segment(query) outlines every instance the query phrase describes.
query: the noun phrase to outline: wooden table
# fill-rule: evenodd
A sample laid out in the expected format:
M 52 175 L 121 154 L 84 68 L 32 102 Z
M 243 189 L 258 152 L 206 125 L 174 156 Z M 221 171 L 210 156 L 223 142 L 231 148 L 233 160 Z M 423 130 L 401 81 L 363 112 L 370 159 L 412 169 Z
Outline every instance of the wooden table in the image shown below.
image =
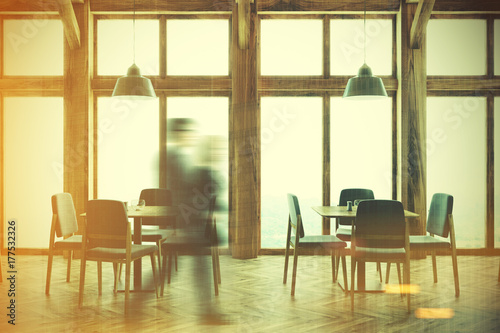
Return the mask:
M 146 206 L 139 210 L 132 209 L 128 206 L 127 214 L 129 218 L 134 218 L 134 231 L 133 240 L 134 244 L 142 244 L 142 218 L 155 217 L 153 218 L 176 217 L 178 213 L 178 209 L 174 207 L 166 206 Z M 141 258 L 134 261 L 134 290 L 138 291 L 142 290 L 142 262 Z M 86 212 L 80 215 L 86 218 Z
M 366 280 L 365 273 L 365 262 L 358 262 L 357 275 L 357 283 L 354 291 L 367 292 L 380 292 L 384 291 L 384 285 L 378 281 L 374 280 Z M 352 211 L 347 211 L 347 206 L 313 206 L 312 209 L 316 212 L 323 217 L 330 218 L 356 218 L 357 206 L 353 206 Z M 405 210 L 404 213 L 406 218 L 418 218 L 419 214 Z M 345 289 L 341 281 L 339 281 L 339 285 L 345 290 Z

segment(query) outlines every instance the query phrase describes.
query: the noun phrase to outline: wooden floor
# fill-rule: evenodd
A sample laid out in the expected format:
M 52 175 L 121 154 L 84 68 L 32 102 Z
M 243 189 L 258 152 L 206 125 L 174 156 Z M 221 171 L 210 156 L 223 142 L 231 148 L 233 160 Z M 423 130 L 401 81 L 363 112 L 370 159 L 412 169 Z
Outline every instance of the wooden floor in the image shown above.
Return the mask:
M 73 262 L 72 282 L 65 282 L 65 262 L 60 255 L 55 258 L 50 297 L 44 294 L 47 256 L 17 256 L 16 295 L 16 327 L 7 323 L 10 284 L 6 279 L 6 257 L 2 257 L 4 281 L 0 285 L 0 332 L 197 332 L 201 330 L 216 332 L 283 332 L 289 329 L 300 332 L 500 332 L 500 286 L 497 281 L 499 259 L 495 257 L 458 257 L 461 293 L 460 298 L 455 298 L 450 257 L 438 257 L 439 283 L 433 284 L 430 258 L 411 261 L 411 282 L 420 286 L 420 293 L 412 295 L 412 314 L 407 314 L 405 301 L 397 294 L 355 294 L 356 311 L 351 314 L 349 297 L 345 297 L 339 286 L 331 282 L 329 256 L 300 256 L 296 295 L 290 296 L 290 281 L 284 286 L 282 280 L 284 258 L 280 256 L 264 256 L 250 260 L 240 260 L 221 255 L 222 282 L 219 296 L 212 298 L 219 311 L 230 316 L 232 323 L 226 326 L 206 326 L 200 324 L 196 311 L 198 299 L 190 265 L 193 259 L 184 255 L 179 258 L 179 271 L 173 275 L 172 283 L 166 288 L 164 297 L 156 299 L 153 293 L 135 293 L 131 295 L 131 314 L 124 316 L 124 293 L 112 294 L 112 271 L 110 265 L 104 265 L 103 296 L 97 296 L 96 265 L 88 262 L 84 307 L 78 310 L 79 260 Z M 415 314 L 417 308 L 445 308 L 454 310 L 452 319 L 418 319 Z M 367 276 L 376 278 L 375 264 L 368 264 Z M 397 283 L 396 269 L 392 269 L 391 283 Z M 149 274 L 151 266 L 144 264 L 144 275 Z

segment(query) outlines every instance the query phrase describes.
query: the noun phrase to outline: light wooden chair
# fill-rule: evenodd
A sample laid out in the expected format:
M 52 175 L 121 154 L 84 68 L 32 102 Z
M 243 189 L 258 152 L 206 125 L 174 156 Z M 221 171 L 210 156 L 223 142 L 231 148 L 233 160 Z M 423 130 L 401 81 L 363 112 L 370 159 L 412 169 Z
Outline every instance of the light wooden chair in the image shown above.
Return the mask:
M 50 291 L 51 276 L 53 260 L 53 256 L 56 251 L 66 250 L 69 251 L 68 255 L 67 272 L 66 281 L 70 282 L 71 264 L 73 252 L 81 250 L 82 244 L 82 236 L 74 234 L 78 231 L 77 220 L 71 193 L 60 193 L 52 196 L 51 200 L 53 213 L 50 234 L 49 249 L 45 292 L 48 296 Z M 64 238 L 60 240 L 56 240 L 56 237 L 61 238 Z
M 403 206 L 401 202 L 392 200 L 367 200 L 360 203 L 357 209 L 357 214 L 352 226 L 351 247 L 351 310 L 354 311 L 354 289 L 356 266 L 358 262 L 375 262 L 400 263 L 404 264 L 403 279 L 406 287 L 401 289 L 406 292 L 408 311 L 410 313 L 410 294 L 408 294 L 410 279 L 409 229 L 406 225 Z
M 87 207 L 87 217 L 83 235 L 79 293 L 79 308 L 83 303 L 83 299 L 85 280 L 86 262 L 89 260 L 98 262 L 98 287 L 99 295 L 102 295 L 102 262 L 113 262 L 115 270 L 118 264 L 125 264 L 126 269 L 125 284 L 125 313 L 127 313 L 130 288 L 130 284 L 131 266 L 132 262 L 145 256 L 150 255 L 156 294 L 158 298 L 158 289 L 155 254 L 159 251 L 156 245 L 142 245 L 132 244 L 132 240 L 131 227 L 123 201 L 107 200 L 89 200 Z M 115 283 L 114 288 L 116 293 L 118 274 L 115 274 Z
M 410 250 L 427 251 L 431 251 L 432 260 L 434 283 L 438 281 L 437 275 L 436 252 L 440 250 L 451 252 L 455 289 L 455 296 L 459 297 L 460 293 L 459 284 L 458 268 L 455 236 L 453 216 L 453 196 L 443 193 L 435 193 L 432 198 L 428 216 L 426 229 L 429 235 L 413 235 L 409 237 L 410 245 Z M 389 265 L 387 271 L 387 277 L 389 272 Z
M 182 250 L 189 251 L 198 248 L 209 248 L 212 261 L 212 267 L 215 295 L 218 296 L 219 292 L 219 284 L 221 284 L 221 278 L 219 256 L 219 243 L 216 225 L 216 219 L 214 213 L 216 205 L 216 196 L 212 195 L 209 200 L 208 208 L 205 223 L 205 232 L 204 237 L 199 237 L 199 235 L 184 234 L 182 230 L 174 235 L 168 237 L 162 244 L 163 257 L 162 270 L 162 277 L 161 296 L 164 292 L 164 281 L 166 275 L 168 284 L 171 282 L 171 271 L 173 256 L 177 256 L 177 252 Z M 168 257 L 168 266 L 167 263 L 167 255 Z
M 295 292 L 297 270 L 298 258 L 300 250 L 306 248 L 318 250 L 322 252 L 329 252 L 332 259 L 332 278 L 334 283 L 336 281 L 335 262 L 335 255 L 338 250 L 342 261 L 344 276 L 344 282 L 347 287 L 347 277 L 345 255 L 344 250 L 347 244 L 333 235 L 305 235 L 298 198 L 292 194 L 287 194 L 289 213 L 286 246 L 284 270 L 283 283 L 286 284 L 287 280 L 289 253 L 290 247 L 294 247 L 294 256 L 292 278 L 291 296 L 293 296 Z

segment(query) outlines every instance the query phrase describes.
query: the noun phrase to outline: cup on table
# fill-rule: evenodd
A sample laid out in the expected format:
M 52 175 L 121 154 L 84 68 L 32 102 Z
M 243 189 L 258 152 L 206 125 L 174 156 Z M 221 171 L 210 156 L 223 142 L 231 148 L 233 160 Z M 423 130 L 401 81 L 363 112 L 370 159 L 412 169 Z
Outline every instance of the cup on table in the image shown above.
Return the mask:
M 347 211 L 352 211 L 352 201 L 347 201 Z

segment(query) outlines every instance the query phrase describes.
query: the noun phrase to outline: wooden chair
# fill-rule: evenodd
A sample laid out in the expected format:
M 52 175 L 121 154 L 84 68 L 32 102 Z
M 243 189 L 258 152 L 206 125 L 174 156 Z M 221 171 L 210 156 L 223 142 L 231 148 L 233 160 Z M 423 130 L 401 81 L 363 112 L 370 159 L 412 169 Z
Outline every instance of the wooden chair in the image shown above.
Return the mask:
M 435 193 L 432 198 L 428 216 L 426 229 L 429 235 L 413 235 L 409 237 L 410 245 L 410 250 L 430 251 L 432 256 L 432 260 L 434 283 L 437 283 L 437 274 L 436 251 L 443 250 L 451 252 L 455 289 L 455 296 L 459 297 L 460 294 L 455 235 L 453 217 L 453 196 L 443 193 Z M 387 272 L 389 274 L 389 265 Z M 438 236 L 442 238 L 434 237 Z
M 83 298 L 85 279 L 86 263 L 88 260 L 97 261 L 98 265 L 98 287 L 99 295 L 102 295 L 102 262 L 112 262 L 116 270 L 117 264 L 125 264 L 126 269 L 125 286 L 125 313 L 127 313 L 130 288 L 131 265 L 133 261 L 148 255 L 150 255 L 156 294 L 158 298 L 158 292 L 155 255 L 158 251 L 157 245 L 142 245 L 132 244 L 132 240 L 131 227 L 123 201 L 107 200 L 90 200 L 87 206 L 87 215 L 86 226 L 83 234 L 79 294 L 79 308 L 83 303 Z M 118 274 L 115 274 L 115 293 L 118 276 Z
M 354 293 L 355 273 L 357 262 L 392 262 L 404 264 L 403 278 L 406 288 L 404 288 L 407 298 L 408 313 L 410 310 L 410 296 L 408 293 L 410 281 L 409 229 L 406 225 L 403 206 L 401 202 L 392 200 L 368 200 L 360 202 L 358 207 L 356 217 L 352 226 L 351 251 L 351 310 L 354 311 Z
M 219 284 L 221 284 L 220 264 L 219 259 L 218 237 L 216 225 L 216 219 L 214 215 L 216 204 L 216 196 L 212 195 L 209 200 L 208 209 L 205 224 L 205 237 L 199 237 L 199 235 L 194 235 L 186 234 L 181 231 L 167 238 L 162 244 L 163 257 L 162 270 L 163 268 L 162 277 L 161 296 L 164 292 L 164 280 L 166 274 L 168 285 L 171 281 L 171 274 L 172 258 L 178 251 L 185 250 L 189 251 L 195 248 L 210 248 L 215 295 L 219 295 Z M 166 262 L 168 255 L 168 266 Z M 166 267 L 167 271 L 165 274 L 165 268 Z
M 158 266 L 161 273 L 161 259 L 162 255 L 161 250 L 161 243 L 175 232 L 176 224 L 176 219 L 167 217 L 168 218 L 142 218 L 142 226 L 156 226 L 159 228 L 153 229 L 142 228 L 141 232 L 142 234 L 142 242 L 155 242 L 158 247 Z M 141 190 L 140 199 L 146 200 L 145 201 L 146 206 L 172 206 L 172 196 L 170 190 L 162 188 L 150 188 Z M 175 267 L 177 271 L 177 254 L 175 254 Z
M 340 255 L 342 259 L 343 270 L 344 274 L 344 282 L 347 286 L 347 277 L 345 255 L 343 251 L 347 245 L 345 242 L 332 235 L 305 235 L 304 229 L 302 221 L 299 203 L 297 197 L 291 193 L 287 195 L 288 200 L 289 214 L 286 247 L 283 283 L 286 284 L 287 280 L 289 253 L 290 247 L 294 247 L 294 254 L 291 295 L 293 296 L 295 292 L 298 258 L 300 250 L 305 248 L 316 249 L 330 252 L 332 260 L 332 274 L 333 282 L 336 282 L 335 265 L 335 255 L 337 251 L 340 251 Z
M 82 244 L 82 235 L 74 235 L 78 230 L 77 220 L 71 193 L 60 193 L 52 196 L 51 198 L 53 215 L 50 233 L 49 249 L 45 293 L 49 296 L 53 258 L 54 252 L 58 250 L 65 250 L 69 251 L 68 255 L 67 272 L 66 281 L 70 282 L 71 264 L 73 252 L 81 250 Z M 56 240 L 56 237 L 61 238 L 64 238 L 60 240 Z
M 348 188 L 342 190 L 340 194 L 339 201 L 339 206 L 346 206 L 348 201 L 351 201 L 354 206 L 354 200 L 361 200 L 374 199 L 374 194 L 371 189 L 359 188 Z M 352 218 L 336 218 L 336 224 L 335 228 L 337 237 L 342 240 L 348 242 L 351 240 L 351 234 Z M 379 273 L 381 283 L 382 281 L 382 276 L 380 263 L 377 263 L 377 270 Z M 336 276 L 338 276 L 339 264 L 339 259 L 337 256 L 336 269 Z

